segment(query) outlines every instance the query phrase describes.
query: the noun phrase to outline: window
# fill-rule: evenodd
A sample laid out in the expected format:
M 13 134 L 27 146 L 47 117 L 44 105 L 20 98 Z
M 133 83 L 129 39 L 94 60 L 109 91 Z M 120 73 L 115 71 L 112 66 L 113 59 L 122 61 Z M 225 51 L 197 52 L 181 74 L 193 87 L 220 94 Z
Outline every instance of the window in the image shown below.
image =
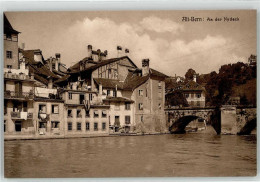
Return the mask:
M 72 112 L 72 110 L 70 108 L 68 111 L 68 118 L 72 118 L 73 117 Z
M 197 101 L 197 106 L 200 106 L 200 101 Z
M 160 110 L 161 108 L 161 104 L 159 102 L 158 107 Z
M 81 131 L 81 123 L 79 121 L 77 124 L 77 131 Z
M 185 94 L 185 97 L 188 98 L 189 96 L 189 94 Z
M 139 90 L 138 94 L 139 92 L 139 96 L 143 96 L 143 90 Z
M 139 110 L 143 110 L 143 103 L 139 103 L 139 108 L 138 106 Z
M 59 128 L 59 121 L 51 121 L 51 124 L 52 128 Z
M 90 123 L 88 122 L 86 122 L 86 131 L 89 131 L 90 129 Z
M 106 130 L 106 123 L 104 121 L 102 124 L 102 130 Z
M 143 116 L 141 116 L 140 121 L 143 122 Z
M 90 113 L 89 110 L 85 110 L 85 117 L 90 117 Z
M 104 109 L 102 112 L 102 118 L 106 118 L 107 117 L 107 113 Z
M 55 67 L 55 64 L 52 64 L 52 68 L 54 71 Z
M 120 110 L 120 105 L 121 104 L 117 103 L 115 105 L 115 110 Z
M 125 103 L 125 110 L 130 110 L 131 108 L 131 104 L 129 103 Z
M 12 51 L 6 51 L 6 58 L 12 59 Z
M 191 97 L 192 98 L 194 98 L 194 94 L 192 92 Z
M 21 132 L 21 130 L 22 126 L 21 121 L 16 121 L 15 124 L 15 131 L 17 132 Z
M 125 124 L 130 124 L 130 116 L 128 115 L 129 116 L 125 116 Z
M 117 94 L 115 90 L 113 90 L 113 97 L 116 97 Z
M 47 123 L 45 122 L 39 122 L 39 128 L 46 128 Z
M 8 70 L 9 69 L 12 69 L 12 65 L 7 65 Z
M 68 122 L 68 131 L 72 131 L 72 122 Z
M 95 122 L 94 125 L 94 131 L 98 131 L 98 123 Z
M 72 100 L 72 93 L 68 93 L 69 100 Z
M 39 113 L 44 114 L 46 114 L 46 105 L 39 105 Z
M 81 118 L 82 117 L 81 110 L 82 109 L 78 109 L 77 112 L 77 118 Z
M 201 94 L 198 94 L 196 95 L 198 99 L 199 98 L 201 97 Z
M 94 110 L 94 118 L 100 117 L 99 116 L 99 114 L 98 110 Z
M 52 114 L 58 114 L 59 112 L 59 106 L 57 105 L 52 105 Z
M 110 96 L 110 90 L 107 90 L 107 96 Z

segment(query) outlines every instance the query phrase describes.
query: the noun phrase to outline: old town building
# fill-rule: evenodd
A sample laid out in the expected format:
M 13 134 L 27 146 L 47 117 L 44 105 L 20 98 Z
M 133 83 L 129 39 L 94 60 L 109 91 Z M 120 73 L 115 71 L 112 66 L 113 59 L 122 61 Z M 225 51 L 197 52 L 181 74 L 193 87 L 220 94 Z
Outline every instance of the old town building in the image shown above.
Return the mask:
M 67 69 L 62 62 L 60 53 L 56 53 L 54 58 L 53 56 L 45 60 L 40 49 L 26 50 L 24 44 L 18 49 L 18 36 L 19 32 L 13 29 L 7 18 L 5 16 L 5 43 L 4 94 L 5 98 L 4 107 L 5 112 L 4 121 L 5 137 L 18 138 L 21 136 L 27 136 L 24 138 L 65 137 L 99 135 L 126 132 L 145 132 L 149 133 L 158 132 L 165 132 L 166 128 L 164 112 L 165 98 L 165 83 L 164 81 L 167 76 L 149 67 L 150 59 L 142 59 L 142 67 L 138 68 L 135 64 L 128 56 L 129 50 L 125 49 L 125 54 L 118 47 L 118 57 L 107 59 L 108 51 L 93 50 L 91 45 L 87 46 L 87 56 Z

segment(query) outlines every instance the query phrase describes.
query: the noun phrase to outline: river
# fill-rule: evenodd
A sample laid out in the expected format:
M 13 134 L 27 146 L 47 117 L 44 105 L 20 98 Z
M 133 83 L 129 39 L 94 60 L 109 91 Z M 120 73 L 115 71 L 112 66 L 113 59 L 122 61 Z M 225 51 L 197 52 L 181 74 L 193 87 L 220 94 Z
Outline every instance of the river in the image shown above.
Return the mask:
M 256 135 L 243 136 L 231 135 L 194 134 L 171 135 L 122 136 L 116 137 L 80 138 L 65 139 L 29 140 L 5 141 L 4 145 L 5 171 L 5 177 L 22 177 L 35 178 L 46 177 L 50 178 L 55 177 L 147 177 L 152 177 L 207 176 L 252 176 L 256 175 Z

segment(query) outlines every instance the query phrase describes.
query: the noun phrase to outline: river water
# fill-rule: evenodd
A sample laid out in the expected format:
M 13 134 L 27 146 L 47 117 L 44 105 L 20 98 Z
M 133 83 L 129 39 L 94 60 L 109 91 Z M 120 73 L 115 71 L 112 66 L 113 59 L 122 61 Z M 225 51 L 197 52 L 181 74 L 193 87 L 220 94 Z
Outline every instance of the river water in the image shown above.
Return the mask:
M 252 176 L 256 175 L 256 135 L 244 136 L 226 135 L 194 134 L 173 135 L 126 136 L 114 137 L 84 138 L 63 139 L 35 140 L 5 141 L 4 147 L 5 169 L 5 177 L 46 177 L 50 178 L 55 177 L 120 177 L 155 177 L 204 176 Z

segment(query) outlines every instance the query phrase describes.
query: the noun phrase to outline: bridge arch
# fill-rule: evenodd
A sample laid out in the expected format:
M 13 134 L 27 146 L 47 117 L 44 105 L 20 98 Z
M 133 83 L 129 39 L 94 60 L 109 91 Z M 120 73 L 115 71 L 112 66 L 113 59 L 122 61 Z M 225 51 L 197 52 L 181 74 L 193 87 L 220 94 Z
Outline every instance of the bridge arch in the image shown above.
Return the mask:
M 256 127 L 257 123 L 257 119 L 255 118 L 251 119 L 250 121 L 246 122 L 246 123 L 242 129 L 241 127 L 241 130 L 236 134 L 241 135 L 247 135 L 251 134 L 251 133 Z
M 175 133 L 176 134 L 181 133 L 185 133 L 186 131 L 185 132 L 185 127 L 191 122 L 197 119 L 201 119 L 205 120 L 206 118 L 201 117 L 194 115 L 186 115 L 188 116 L 184 116 L 179 118 L 171 125 L 169 129 L 171 133 Z

